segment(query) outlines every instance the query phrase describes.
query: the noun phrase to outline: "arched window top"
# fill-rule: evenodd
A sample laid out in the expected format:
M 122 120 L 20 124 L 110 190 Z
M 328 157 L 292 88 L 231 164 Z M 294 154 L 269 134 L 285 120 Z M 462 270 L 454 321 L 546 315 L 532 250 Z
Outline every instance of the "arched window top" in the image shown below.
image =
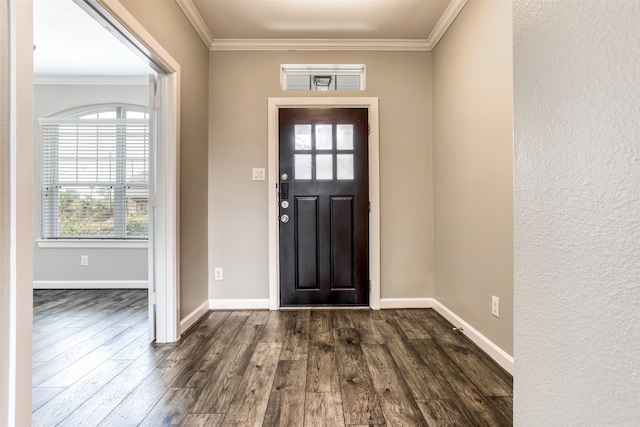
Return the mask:
M 103 119 L 149 119 L 148 107 L 139 105 L 129 104 L 100 104 L 98 105 L 89 105 L 77 107 L 59 112 L 50 116 L 51 118 L 90 119 L 98 120 Z

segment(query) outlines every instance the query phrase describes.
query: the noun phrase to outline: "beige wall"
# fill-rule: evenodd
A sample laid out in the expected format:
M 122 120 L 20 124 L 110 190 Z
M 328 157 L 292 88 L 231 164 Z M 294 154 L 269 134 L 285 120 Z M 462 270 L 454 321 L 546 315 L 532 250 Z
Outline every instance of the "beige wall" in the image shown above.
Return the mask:
M 175 1 L 165 0 L 156 1 L 134 0 L 120 0 L 129 11 L 153 36 L 181 66 L 180 103 L 180 289 L 180 308 L 182 319 L 207 300 L 208 265 L 207 260 L 207 163 L 208 101 L 208 60 L 209 52 Z
M 210 272 L 215 266 L 224 268 L 224 281 L 214 281 L 210 277 L 210 297 L 216 299 L 268 298 L 268 267 L 267 183 L 251 181 L 251 168 L 267 166 L 267 101 L 269 97 L 309 96 L 308 92 L 285 92 L 280 89 L 280 63 L 362 63 L 367 65 L 367 89 L 363 92 L 335 92 L 328 94 L 314 92 L 312 96 L 363 96 L 379 98 L 380 124 L 381 234 L 381 298 L 416 298 L 432 296 L 432 237 L 431 134 L 431 55 L 421 52 L 211 52 L 210 60 L 209 207 L 210 211 L 209 238 Z
M 512 98 L 512 31 L 511 2 L 473 0 L 467 4 L 433 52 L 434 132 L 434 208 L 435 238 L 434 242 L 435 286 L 434 297 L 507 352 L 513 355 L 513 245 Z M 500 297 L 500 319 L 491 315 L 491 295 Z
M 147 248 L 120 248 L 116 249 L 101 247 L 99 243 L 94 247 L 81 249 L 55 248 L 41 248 L 34 241 L 34 287 L 39 287 L 38 281 L 75 281 L 83 283 L 90 281 L 146 281 L 148 276 Z M 40 199 L 41 195 L 40 156 L 40 126 L 36 120 L 58 114 L 70 109 L 102 104 L 128 104 L 148 106 L 149 96 L 149 84 L 114 85 L 110 84 L 81 85 L 63 84 L 35 84 L 34 86 L 34 188 L 33 195 L 34 217 L 34 232 L 37 240 L 41 237 L 41 212 Z M 89 266 L 80 266 L 80 255 L 89 255 Z M 149 79 L 143 76 L 141 80 Z

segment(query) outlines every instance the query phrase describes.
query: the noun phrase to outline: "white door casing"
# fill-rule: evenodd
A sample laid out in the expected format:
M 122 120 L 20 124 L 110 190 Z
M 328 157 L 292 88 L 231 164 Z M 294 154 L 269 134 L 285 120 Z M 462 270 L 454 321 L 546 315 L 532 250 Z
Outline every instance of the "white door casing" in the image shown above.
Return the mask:
M 279 181 L 278 172 L 278 109 L 283 108 L 367 108 L 370 129 L 369 136 L 369 195 L 371 206 L 369 221 L 370 245 L 369 250 L 370 308 L 376 310 L 380 309 L 380 190 L 379 167 L 379 125 L 378 98 L 370 97 L 330 97 L 314 98 L 294 97 L 290 98 L 268 98 L 268 179 L 269 263 L 269 306 L 272 311 L 280 308 L 280 302 L 279 291 L 280 287 L 279 272 L 279 247 L 278 236 L 279 214 L 277 185 Z

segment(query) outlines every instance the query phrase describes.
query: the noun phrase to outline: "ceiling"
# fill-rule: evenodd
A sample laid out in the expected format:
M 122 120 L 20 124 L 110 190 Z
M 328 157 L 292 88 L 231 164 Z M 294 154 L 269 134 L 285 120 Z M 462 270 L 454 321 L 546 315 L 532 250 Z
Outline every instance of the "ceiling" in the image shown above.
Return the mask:
M 59 80 L 62 76 L 130 76 L 147 75 L 153 72 L 141 59 L 71 0 L 34 0 L 34 72 L 36 79 L 48 77 Z
M 206 45 L 212 50 L 269 50 L 276 49 L 321 50 L 332 49 L 430 51 L 435 45 L 465 4 L 467 0 L 176 0 Z M 34 0 L 34 71 L 36 76 L 140 76 L 153 72 L 147 65 L 71 0 Z
M 369 48 L 378 50 L 382 48 L 412 50 L 431 50 L 466 2 L 466 0 L 176 0 L 204 41 L 212 50 L 273 49 L 286 47 L 315 49 L 332 48 Z

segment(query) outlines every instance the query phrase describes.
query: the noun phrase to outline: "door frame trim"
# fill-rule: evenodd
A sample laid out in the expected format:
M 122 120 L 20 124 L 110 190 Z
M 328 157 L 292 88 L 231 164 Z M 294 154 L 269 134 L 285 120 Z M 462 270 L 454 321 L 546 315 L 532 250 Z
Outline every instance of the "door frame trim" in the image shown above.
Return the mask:
M 369 124 L 369 152 L 368 156 L 369 172 L 369 200 L 371 204 L 369 220 L 369 267 L 370 289 L 369 308 L 376 310 L 380 310 L 380 202 L 379 145 L 379 120 L 378 97 L 302 97 L 282 98 L 277 97 L 268 99 L 268 202 L 269 282 L 269 310 L 280 310 L 279 245 L 279 235 L 278 230 L 279 218 L 277 186 L 278 180 L 278 140 L 279 108 L 367 108 Z
M 99 23 L 108 25 L 112 30 L 112 34 L 136 53 L 152 68 L 158 73 L 156 83 L 160 96 L 160 103 L 157 114 L 158 126 L 155 172 L 156 176 L 155 182 L 150 182 L 150 200 L 155 208 L 155 218 L 150 222 L 149 245 L 150 264 L 149 280 L 149 304 L 155 300 L 155 340 L 159 343 L 175 342 L 180 339 L 179 325 L 180 321 L 179 206 L 180 105 L 181 66 L 129 11 L 117 0 L 72 0 Z M 153 187 L 156 194 L 151 194 Z

